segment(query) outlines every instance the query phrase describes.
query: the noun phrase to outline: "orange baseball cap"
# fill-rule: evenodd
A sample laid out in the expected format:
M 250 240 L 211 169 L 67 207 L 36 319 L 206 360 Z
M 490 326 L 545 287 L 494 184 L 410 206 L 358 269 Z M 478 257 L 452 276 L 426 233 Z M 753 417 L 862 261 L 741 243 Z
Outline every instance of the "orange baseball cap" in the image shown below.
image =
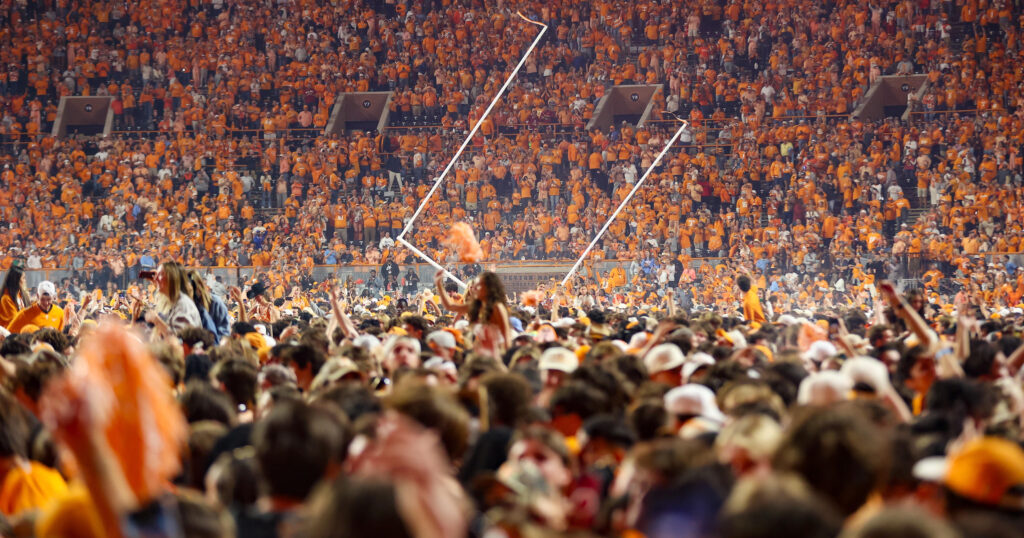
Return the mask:
M 1024 450 L 1017 444 L 1004 439 L 993 437 L 985 437 L 971 442 L 951 458 L 945 481 L 947 487 L 959 495 L 978 502 L 1013 509 L 1024 510 Z
M 1024 511 L 1024 450 L 1016 443 L 998 437 L 983 437 L 966 443 L 961 450 L 944 458 L 927 458 L 915 465 L 914 474 L 919 478 L 941 482 L 954 493 L 966 499 L 979 503 L 1016 511 Z

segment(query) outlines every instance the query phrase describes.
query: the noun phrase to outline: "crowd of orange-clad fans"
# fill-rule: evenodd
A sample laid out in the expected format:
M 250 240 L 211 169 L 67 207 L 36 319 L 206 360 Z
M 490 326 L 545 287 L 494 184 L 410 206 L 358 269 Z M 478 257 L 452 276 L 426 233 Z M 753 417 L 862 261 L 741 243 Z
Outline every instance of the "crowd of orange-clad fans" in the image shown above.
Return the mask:
M 1024 199 L 1024 71 L 1021 67 L 1022 0 L 0 0 L 0 499 L 0 536 L 419 536 L 822 537 L 1015 537 L 1024 526 Z M 344 92 L 390 92 L 387 129 L 337 130 L 331 116 Z M 648 118 L 619 118 L 596 129 L 600 101 L 617 85 L 660 85 Z M 57 126 L 63 96 L 108 96 L 113 132 L 99 137 L 93 127 Z M 854 114 L 886 75 L 917 75 L 927 83 L 879 120 Z M 470 282 L 459 290 L 440 269 L 430 283 L 399 235 Z M 484 113 L 540 31 L 516 13 L 549 27 L 489 116 Z M 537 281 L 584 257 L 565 285 Z M 460 160 L 452 157 L 477 125 Z
M 932 268 L 944 277 L 970 275 L 977 265 L 1004 261 L 975 254 L 1021 252 L 1021 71 L 1015 68 L 1023 14 L 1009 2 L 603 2 L 512 2 L 498 10 L 467 2 L 244 2 L 154 0 L 137 3 L 57 0 L 16 5 L 3 14 L 0 80 L 3 142 L 0 202 L 5 268 L 17 257 L 28 257 L 28 267 L 130 270 L 145 255 L 207 266 L 262 266 L 281 276 L 322 264 L 415 262 L 392 242 L 537 32 L 515 15 L 517 9 L 549 25 L 547 34 L 416 223 L 409 240 L 438 260 L 452 258 L 442 241 L 451 223 L 466 219 L 479 234 L 486 260 L 575 259 L 653 161 L 677 127 L 676 116 L 692 124 L 617 219 L 595 251 L 595 259 L 639 260 L 653 246 L 658 258 L 737 257 L 784 274 L 847 276 L 882 257 L 901 275 L 915 277 Z M 849 116 L 879 75 L 927 73 L 930 89 L 912 103 L 911 120 L 860 121 Z M 391 90 L 391 130 L 322 135 L 339 92 Z M 662 84 L 652 122 L 586 130 L 596 104 L 612 84 Z M 115 131 L 111 137 L 51 137 L 60 96 L 112 95 Z

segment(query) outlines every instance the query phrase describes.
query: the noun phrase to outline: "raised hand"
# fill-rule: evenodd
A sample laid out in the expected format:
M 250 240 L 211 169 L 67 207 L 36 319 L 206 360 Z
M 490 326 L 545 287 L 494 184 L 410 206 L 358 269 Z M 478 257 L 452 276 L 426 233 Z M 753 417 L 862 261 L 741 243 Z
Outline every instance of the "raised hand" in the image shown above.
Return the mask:
M 278 340 L 283 342 L 294 336 L 299 333 L 298 327 L 294 325 L 290 325 L 280 333 Z
M 888 281 L 883 281 L 877 286 L 881 295 L 886 302 L 893 306 L 899 303 L 900 298 L 892 283 Z

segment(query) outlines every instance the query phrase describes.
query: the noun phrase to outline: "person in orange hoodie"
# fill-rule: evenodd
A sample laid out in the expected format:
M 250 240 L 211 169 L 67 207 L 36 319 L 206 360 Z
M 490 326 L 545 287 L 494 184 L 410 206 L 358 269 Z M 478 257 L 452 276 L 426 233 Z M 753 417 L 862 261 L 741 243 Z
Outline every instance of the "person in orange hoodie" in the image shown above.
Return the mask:
M 29 297 L 25 282 L 23 265 L 18 260 L 14 263 L 6 275 L 0 288 L 0 327 L 6 328 L 20 311 L 29 304 Z
M 59 331 L 63 329 L 65 321 L 63 309 L 55 304 L 56 292 L 54 284 L 49 281 L 42 281 L 37 288 L 37 302 L 19 312 L 10 323 L 7 328 L 11 333 L 18 333 L 27 325 L 32 325 L 39 328 L 49 327 Z

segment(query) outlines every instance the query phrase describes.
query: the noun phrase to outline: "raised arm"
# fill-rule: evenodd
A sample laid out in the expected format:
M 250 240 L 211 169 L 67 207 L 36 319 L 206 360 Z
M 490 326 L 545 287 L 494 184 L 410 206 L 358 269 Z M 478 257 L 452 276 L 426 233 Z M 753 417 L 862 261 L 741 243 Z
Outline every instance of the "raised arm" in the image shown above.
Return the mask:
M 911 308 L 896 291 L 892 283 L 886 281 L 880 284 L 880 291 L 885 300 L 892 308 L 896 315 L 902 319 L 910 329 L 912 333 L 916 335 L 921 345 L 930 352 L 934 352 L 938 344 L 938 338 L 936 334 L 927 324 L 914 309 Z
M 838 332 L 839 337 L 834 343 L 849 357 L 853 357 L 858 355 L 857 351 L 847 343 L 846 337 L 849 333 L 842 317 L 836 315 L 839 329 Z
M 433 297 L 427 297 L 425 303 L 428 308 L 439 318 L 443 317 L 443 312 L 440 307 L 433 299 Z
M 502 333 L 506 347 L 511 347 L 512 341 L 513 339 L 509 313 L 507 307 L 503 304 L 499 303 L 496 309 L 499 315 L 499 321 L 500 325 L 499 328 L 502 332 Z
M 992 313 L 982 298 L 980 287 L 975 283 L 972 282 L 971 287 L 971 294 L 970 299 L 977 308 L 982 319 L 989 319 Z
M 1024 365 L 1024 344 L 1022 344 L 1008 357 L 1006 362 L 1009 372 L 1016 375 L 1020 378 L 1024 373 L 1024 368 L 1021 367 Z
M 338 299 L 336 290 L 332 286 L 330 289 L 330 297 L 333 316 L 339 326 L 347 338 L 352 339 L 358 337 L 358 332 L 350 319 L 344 311 Z
M 771 299 L 767 294 L 769 293 L 767 289 L 761 289 L 762 293 L 766 294 L 765 298 L 762 302 L 764 314 L 767 321 L 769 322 L 775 318 L 775 314 L 773 302 L 769 299 Z
M 249 322 L 249 314 L 248 314 L 241 289 L 235 286 L 231 286 L 229 289 L 229 294 L 233 300 L 237 303 L 239 308 L 238 319 L 239 322 Z
M 456 303 L 448 294 L 444 287 L 444 271 L 438 271 L 435 275 L 435 285 L 443 307 L 459 314 L 467 314 L 469 310 L 467 305 L 464 303 Z
M 890 409 L 897 417 L 901 422 L 908 423 L 913 420 L 913 414 L 911 410 L 904 400 L 899 395 L 890 384 L 881 390 L 880 399 L 884 405 Z
M 426 306 L 427 300 L 426 293 L 420 293 L 416 296 L 417 300 L 417 308 L 416 313 L 419 315 L 425 315 L 427 307 Z
M 962 292 L 955 297 L 955 304 L 957 312 L 957 324 L 955 337 L 954 356 L 957 361 L 962 362 L 967 359 L 970 353 L 970 338 L 974 319 L 968 313 L 970 304 L 965 294 Z
M 559 313 L 560 304 L 561 292 L 556 288 L 552 295 L 552 299 L 550 311 L 550 317 L 549 321 L 553 323 L 559 319 L 558 315 Z
M 643 358 L 655 347 L 664 341 L 665 338 L 679 327 L 672 319 L 667 319 L 661 321 L 655 331 L 645 344 L 638 355 L 639 357 Z
M 873 316 L 872 324 L 882 325 L 887 323 L 884 313 L 884 302 L 876 290 L 870 293 L 873 307 L 872 318 Z
M 122 518 L 139 507 L 139 500 L 133 492 L 125 474 L 106 438 L 99 429 L 82 427 L 81 440 L 69 443 L 78 463 L 79 475 L 86 486 L 95 505 L 106 535 L 116 537 L 123 536 L 122 527 Z

